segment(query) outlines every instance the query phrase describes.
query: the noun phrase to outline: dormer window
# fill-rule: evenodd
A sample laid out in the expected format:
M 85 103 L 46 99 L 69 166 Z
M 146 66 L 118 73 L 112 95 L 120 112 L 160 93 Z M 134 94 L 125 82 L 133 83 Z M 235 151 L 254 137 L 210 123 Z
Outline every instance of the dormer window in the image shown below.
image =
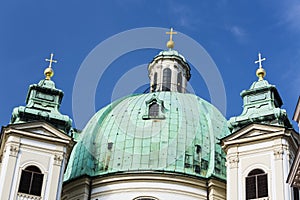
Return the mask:
M 164 101 L 158 100 L 154 94 L 153 96 L 150 100 L 146 101 L 147 111 L 147 112 L 143 117 L 143 119 L 165 119 L 164 113 L 164 109 L 163 102 Z
M 154 117 L 158 117 L 159 115 L 159 104 L 157 102 L 153 102 L 150 106 L 149 104 L 149 116 Z

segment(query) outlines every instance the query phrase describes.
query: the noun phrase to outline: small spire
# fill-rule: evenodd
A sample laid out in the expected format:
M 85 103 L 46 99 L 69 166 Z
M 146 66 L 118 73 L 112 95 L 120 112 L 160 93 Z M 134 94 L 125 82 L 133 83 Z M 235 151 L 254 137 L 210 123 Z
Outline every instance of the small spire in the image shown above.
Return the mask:
M 167 46 L 169 49 L 173 49 L 174 47 L 174 41 L 172 40 L 172 36 L 173 34 L 177 34 L 177 32 L 174 32 L 172 27 L 170 30 L 170 32 L 166 32 L 166 34 L 170 35 L 169 41 L 167 42 Z
M 266 58 L 261 58 L 261 53 L 258 53 L 258 59 L 259 60 L 255 61 L 255 64 L 259 63 L 259 67 L 256 71 L 256 74 L 259 79 L 259 81 L 263 80 L 264 76 L 265 78 L 266 72 L 263 68 L 262 66 L 262 62 L 266 60 Z
M 50 80 L 50 79 L 54 74 L 54 72 L 52 68 L 52 63 L 58 63 L 56 62 L 58 61 L 53 59 L 54 54 L 52 52 L 50 55 L 50 59 L 45 59 L 46 62 L 49 62 L 49 64 L 48 68 L 45 69 L 44 73 L 46 77 L 45 78 L 46 80 Z

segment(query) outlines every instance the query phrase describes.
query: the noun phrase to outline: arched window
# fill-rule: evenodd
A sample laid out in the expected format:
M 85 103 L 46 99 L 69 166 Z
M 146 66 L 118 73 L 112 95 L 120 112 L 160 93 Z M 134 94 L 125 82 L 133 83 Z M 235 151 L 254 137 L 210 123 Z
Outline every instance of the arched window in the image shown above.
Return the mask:
M 157 200 L 157 198 L 151 197 L 138 197 L 136 198 L 132 199 L 134 200 Z
M 159 115 L 159 104 L 157 102 L 153 102 L 150 106 L 149 104 L 149 116 L 152 117 L 158 117 Z
M 154 75 L 153 83 L 152 90 L 153 91 L 155 92 L 157 88 L 157 72 L 155 72 Z
M 182 92 L 182 72 L 181 72 L 177 74 L 177 90 L 178 92 Z
M 246 200 L 251 199 L 261 198 L 264 197 L 268 197 L 268 186 L 267 173 L 260 169 L 255 169 L 251 171 L 246 178 Z
M 22 170 L 22 171 L 20 183 L 18 192 L 32 195 L 41 196 L 42 185 L 43 181 L 43 176 L 44 176 L 39 168 L 35 166 L 29 166 Z
M 167 68 L 163 70 L 163 80 L 162 91 L 170 91 L 171 89 L 171 69 Z

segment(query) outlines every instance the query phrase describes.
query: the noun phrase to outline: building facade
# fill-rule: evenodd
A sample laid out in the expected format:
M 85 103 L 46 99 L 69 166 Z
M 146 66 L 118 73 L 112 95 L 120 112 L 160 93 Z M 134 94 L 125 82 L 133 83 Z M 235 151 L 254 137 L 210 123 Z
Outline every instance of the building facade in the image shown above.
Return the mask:
M 46 78 L 38 83 L 30 86 L 26 100 L 26 106 L 16 107 L 13 112 L 10 124 L 2 128 L 1 136 L 0 157 L 0 199 L 42 199 L 53 200 L 60 199 L 62 188 L 63 175 L 69 157 L 74 144 L 74 141 L 71 135 L 71 120 L 68 116 L 60 114 L 59 109 L 63 94 L 61 90 L 56 89 L 54 82 L 50 80 L 52 74 L 51 63 L 45 71 Z
M 174 43 L 171 36 L 167 44 L 168 49 L 160 52 L 148 65 L 150 84 L 149 93 L 130 95 L 111 103 L 98 111 L 90 120 L 81 132 L 72 127 L 72 122 L 69 117 L 60 113 L 59 109 L 64 92 L 56 88 L 51 78 L 53 74 L 52 66 L 53 54 L 49 60 L 50 64 L 45 71 L 45 79 L 36 84 L 30 86 L 25 106 L 14 108 L 10 124 L 2 128 L 0 148 L 0 200 L 16 199 L 25 200 L 29 199 L 98 200 L 120 199 L 131 200 L 166 200 L 170 199 L 199 200 L 281 199 L 296 200 L 299 196 L 296 181 L 286 182 L 297 179 L 297 170 L 291 171 L 292 165 L 297 166 L 294 161 L 299 156 L 297 152 L 299 141 L 298 133 L 293 129 L 284 109 L 281 109 L 282 101 L 276 87 L 264 80 L 265 72 L 261 65 L 263 59 L 259 56 L 258 80 L 253 83 L 250 89 L 242 92 L 244 107 L 242 114 L 227 121 L 213 105 L 186 90 L 187 83 L 191 76 L 190 67 L 184 56 L 174 49 Z M 175 34 L 171 28 L 170 35 Z
M 227 199 L 293 199 L 299 195 L 297 190 L 294 190 L 286 181 L 298 148 L 299 140 L 298 134 L 292 127 L 285 110 L 281 109 L 282 101 L 276 87 L 259 77 L 259 80 L 253 83 L 250 89 L 242 92 L 241 94 L 244 104 L 244 109 L 241 115 L 236 117 L 232 117 L 229 121 L 229 127 L 232 133 L 231 135 L 223 139 L 223 148 L 226 152 L 227 168 Z

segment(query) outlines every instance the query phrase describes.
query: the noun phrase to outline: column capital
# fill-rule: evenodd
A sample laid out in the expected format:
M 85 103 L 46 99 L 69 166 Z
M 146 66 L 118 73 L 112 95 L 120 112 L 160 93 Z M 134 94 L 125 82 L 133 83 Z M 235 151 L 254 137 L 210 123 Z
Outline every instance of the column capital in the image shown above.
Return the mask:
M 9 144 L 11 145 L 7 145 L 6 150 L 7 152 L 8 150 L 9 156 L 16 157 L 17 157 L 17 156 L 19 152 L 19 145 L 13 144 Z
M 227 162 L 230 168 L 238 168 L 239 159 L 237 155 L 233 156 L 231 156 L 227 157 Z
M 61 166 L 63 158 L 63 154 L 55 154 L 54 157 L 54 165 L 56 165 Z
M 282 160 L 283 158 L 284 150 L 281 148 L 277 148 L 279 149 L 274 149 L 273 152 L 274 152 L 275 160 Z

